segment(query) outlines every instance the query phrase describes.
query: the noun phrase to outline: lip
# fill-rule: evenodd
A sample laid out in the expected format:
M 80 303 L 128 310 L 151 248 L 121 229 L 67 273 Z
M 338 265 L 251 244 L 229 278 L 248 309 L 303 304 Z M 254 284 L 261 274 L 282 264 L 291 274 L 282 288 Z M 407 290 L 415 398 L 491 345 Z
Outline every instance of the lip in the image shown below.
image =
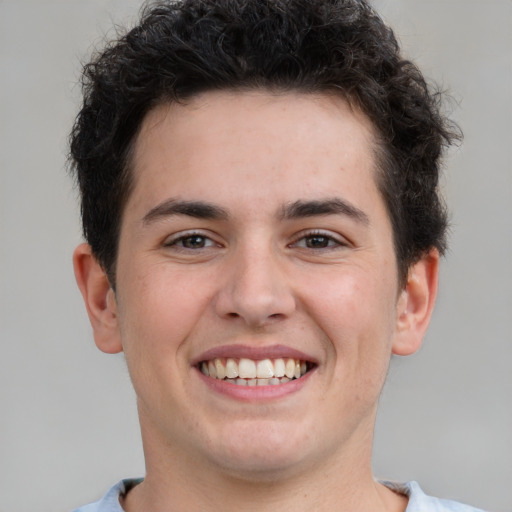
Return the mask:
M 294 379 L 284 384 L 261 386 L 241 386 L 222 380 L 216 379 L 203 375 L 196 366 L 195 371 L 199 378 L 213 391 L 220 394 L 243 401 L 250 402 L 277 399 L 296 393 L 302 389 L 316 372 L 316 367 L 314 368 L 298 379 Z
M 291 358 L 309 362 L 318 365 L 318 359 L 294 348 L 283 345 L 274 345 L 261 347 L 257 347 L 249 345 L 235 344 L 233 345 L 226 345 L 215 347 L 204 352 L 192 360 L 191 365 L 196 366 L 203 361 L 208 361 L 217 358 L 232 358 L 236 359 L 245 358 L 255 360 L 286 358 Z

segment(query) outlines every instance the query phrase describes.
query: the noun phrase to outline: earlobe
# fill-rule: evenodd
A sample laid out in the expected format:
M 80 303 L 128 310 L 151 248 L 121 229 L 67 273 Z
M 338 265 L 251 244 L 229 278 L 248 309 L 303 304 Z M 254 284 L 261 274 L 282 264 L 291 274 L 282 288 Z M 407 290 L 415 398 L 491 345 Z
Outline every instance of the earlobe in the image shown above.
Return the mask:
M 406 287 L 401 293 L 397 304 L 396 331 L 392 349 L 394 355 L 410 355 L 419 349 L 430 321 L 437 294 L 440 255 L 436 249 L 432 249 L 416 263 L 410 267 Z
M 73 261 L 75 277 L 85 303 L 86 308 L 93 331 L 95 342 L 99 349 L 107 353 L 117 353 L 123 350 L 120 336 L 117 313 L 117 304 L 115 296 L 105 272 L 92 253 L 90 246 L 84 243 L 77 247 L 73 256 Z

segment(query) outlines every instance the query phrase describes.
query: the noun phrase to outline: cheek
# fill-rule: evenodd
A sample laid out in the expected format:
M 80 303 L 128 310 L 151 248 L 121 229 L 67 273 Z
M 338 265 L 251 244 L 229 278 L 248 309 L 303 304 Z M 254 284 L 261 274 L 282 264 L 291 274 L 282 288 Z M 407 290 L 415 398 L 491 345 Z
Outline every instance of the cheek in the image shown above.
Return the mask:
M 365 374 L 374 376 L 380 380 L 382 374 L 385 374 L 391 353 L 391 347 L 394 334 L 396 299 L 394 282 L 387 278 L 381 278 L 379 273 L 357 268 L 359 269 L 343 269 L 338 273 L 331 274 L 328 278 L 315 280 L 316 289 L 310 287 L 309 313 L 326 338 L 332 357 L 336 360 L 337 374 L 343 376 L 347 371 L 356 373 L 363 379 Z M 363 374 L 360 370 L 364 368 L 368 371 Z
M 181 345 L 193 331 L 209 302 L 209 291 L 204 284 L 209 282 L 207 278 L 173 269 L 168 265 L 160 263 L 152 266 L 145 266 L 143 271 L 137 273 L 132 266 L 131 279 L 126 279 L 122 282 L 128 283 L 129 289 L 122 290 L 119 299 L 121 333 L 128 361 L 130 355 L 143 359 L 152 358 L 158 363 L 164 360 L 174 359 Z
M 341 332 L 351 329 L 362 334 L 373 329 L 380 331 L 387 326 L 387 331 L 393 323 L 396 299 L 394 282 L 385 278 L 381 279 L 375 272 L 358 269 L 352 272 L 341 268 L 339 272 L 334 272 L 324 276 L 317 276 L 303 288 L 308 296 L 307 302 L 315 309 L 316 315 L 324 319 L 323 324 L 332 325 L 335 330 Z

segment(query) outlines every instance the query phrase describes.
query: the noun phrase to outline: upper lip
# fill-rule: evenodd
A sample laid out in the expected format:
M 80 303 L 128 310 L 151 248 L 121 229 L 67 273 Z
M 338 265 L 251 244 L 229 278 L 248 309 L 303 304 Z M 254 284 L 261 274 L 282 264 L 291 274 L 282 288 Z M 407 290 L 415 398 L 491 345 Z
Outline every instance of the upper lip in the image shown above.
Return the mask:
M 287 358 L 297 359 L 313 363 L 318 364 L 317 359 L 301 351 L 291 347 L 283 345 L 255 346 L 240 344 L 235 344 L 231 345 L 224 345 L 212 348 L 202 353 L 192 360 L 192 365 L 196 365 L 203 361 L 212 360 L 218 358 L 232 358 L 236 359 L 245 358 L 255 360 Z

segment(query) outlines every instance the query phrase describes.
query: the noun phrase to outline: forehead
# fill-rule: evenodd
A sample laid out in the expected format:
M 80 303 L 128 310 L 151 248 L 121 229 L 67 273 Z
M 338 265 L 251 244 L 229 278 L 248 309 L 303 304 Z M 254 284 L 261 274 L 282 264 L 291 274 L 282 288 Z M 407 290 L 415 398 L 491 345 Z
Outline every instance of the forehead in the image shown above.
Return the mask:
M 192 189 L 204 193 L 211 193 L 211 187 L 234 186 L 238 183 L 241 194 L 250 192 L 243 187 L 244 182 L 265 188 L 274 183 L 295 183 L 296 190 L 312 188 L 328 188 L 334 185 L 332 177 L 339 173 L 340 179 L 356 169 L 361 179 L 370 178 L 374 186 L 374 140 L 373 127 L 368 119 L 339 96 L 331 94 L 273 93 L 262 91 L 237 92 L 223 91 L 203 93 L 184 104 L 170 103 L 163 104 L 150 111 L 143 122 L 133 151 L 134 186 L 141 192 L 163 193 L 173 182 L 178 192 Z

